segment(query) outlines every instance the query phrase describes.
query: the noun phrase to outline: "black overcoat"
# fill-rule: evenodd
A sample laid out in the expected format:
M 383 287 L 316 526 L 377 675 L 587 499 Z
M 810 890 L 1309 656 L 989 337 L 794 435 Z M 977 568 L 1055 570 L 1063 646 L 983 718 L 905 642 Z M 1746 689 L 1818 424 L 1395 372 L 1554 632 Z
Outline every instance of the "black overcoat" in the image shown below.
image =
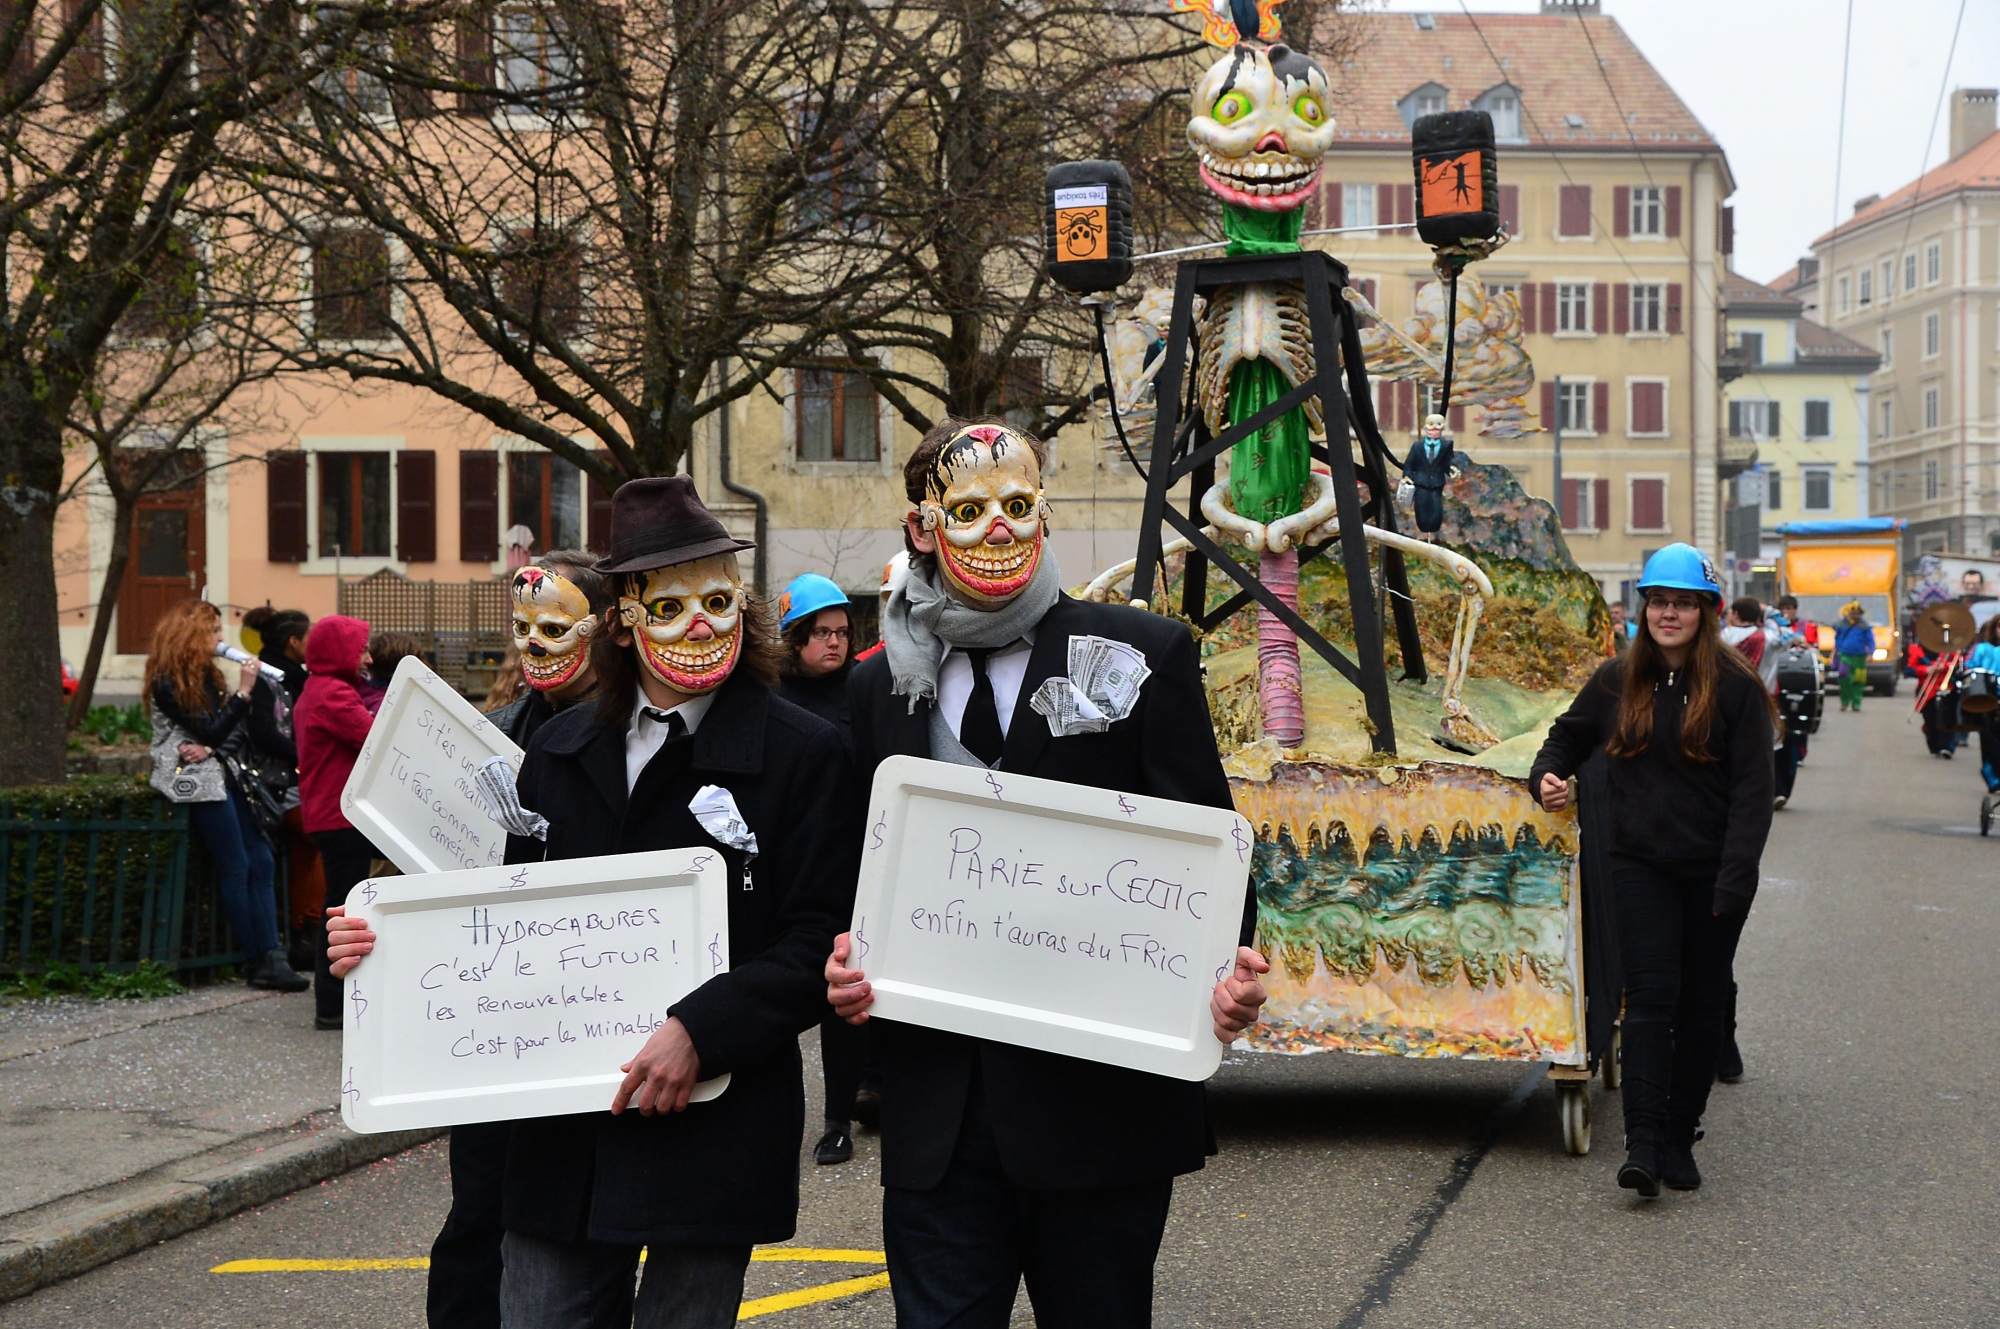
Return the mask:
M 504 1208 L 507 1228 L 553 1239 L 632 1243 L 728 1245 L 784 1241 L 795 1233 L 804 1107 L 798 1037 L 827 1011 L 824 965 L 835 935 L 851 915 L 864 807 L 844 743 L 829 724 L 780 699 L 741 669 L 720 690 L 694 735 L 671 741 L 654 756 L 627 797 L 624 723 L 601 727 L 594 704 L 574 706 L 553 716 L 535 734 L 517 781 L 522 803 L 550 819 L 545 856 L 551 860 L 697 846 L 716 847 L 686 807 L 700 785 L 717 784 L 731 791 L 760 848 L 747 882 L 740 854 L 724 851 L 729 864 L 730 967 L 669 1009 L 689 1030 L 705 1079 L 729 1071 L 733 1080 L 721 1097 L 674 1114 L 598 1113 L 517 1121 L 508 1158 Z M 508 863 L 543 858 L 542 843 L 511 836 Z
M 883 1063 L 882 1118 L 884 1185 L 923 1191 L 945 1175 L 976 1067 L 1004 1169 L 1014 1184 L 1041 1190 L 1125 1186 L 1197 1170 L 1214 1148 L 1201 1084 L 881 1019 L 873 1022 Z M 1063 595 L 1040 622 L 997 770 L 1221 808 L 1233 807 L 1207 707 L 1195 642 L 1184 624 L 1132 608 L 1078 601 Z M 1047 678 L 1067 673 L 1068 643 L 1073 635 L 1097 635 L 1138 646 L 1152 670 L 1132 714 L 1101 733 L 1056 737 L 1026 702 Z M 857 768 L 866 782 L 880 761 L 895 754 L 930 757 L 930 704 L 892 695 L 886 652 L 856 666 L 852 687 Z M 1255 897 L 1246 889 L 1242 941 L 1248 944 L 1255 921 Z
M 1403 475 L 1414 486 L 1413 505 L 1417 524 L 1420 530 L 1434 534 L 1440 529 L 1443 521 L 1442 490 L 1455 463 L 1455 447 L 1449 438 L 1440 439 L 1435 460 L 1425 456 L 1426 439 L 1418 438 L 1405 459 Z

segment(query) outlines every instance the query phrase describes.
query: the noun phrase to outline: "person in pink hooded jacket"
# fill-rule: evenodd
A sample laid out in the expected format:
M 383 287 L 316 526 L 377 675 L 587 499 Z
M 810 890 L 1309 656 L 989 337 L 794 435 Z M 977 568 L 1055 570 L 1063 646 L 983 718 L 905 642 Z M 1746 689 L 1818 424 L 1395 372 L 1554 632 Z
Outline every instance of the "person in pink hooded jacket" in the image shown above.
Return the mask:
M 374 720 L 361 695 L 364 673 L 370 663 L 368 622 L 334 614 L 314 623 L 305 640 L 305 664 L 310 674 L 292 715 L 298 751 L 302 825 L 319 850 L 325 869 L 325 907 L 342 906 L 351 888 L 366 877 L 377 851 L 364 833 L 353 827 L 340 811 L 340 796 Z M 317 957 L 314 985 L 317 1029 L 338 1031 L 342 1026 L 342 980 L 332 977 L 323 940 L 314 947 Z

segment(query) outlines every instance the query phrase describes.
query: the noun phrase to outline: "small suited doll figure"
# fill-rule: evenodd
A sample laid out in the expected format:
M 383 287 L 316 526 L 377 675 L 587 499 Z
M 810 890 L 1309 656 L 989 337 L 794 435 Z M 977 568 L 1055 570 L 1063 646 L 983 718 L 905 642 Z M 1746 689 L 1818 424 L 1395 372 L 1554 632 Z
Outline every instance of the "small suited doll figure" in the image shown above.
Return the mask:
M 1445 435 L 1446 422 L 1444 416 L 1432 414 L 1425 417 L 1421 436 L 1413 445 L 1403 465 L 1403 477 L 1414 489 L 1413 497 L 1416 523 L 1426 537 L 1433 536 L 1441 527 L 1443 520 L 1442 488 L 1453 471 L 1454 447 L 1451 439 Z

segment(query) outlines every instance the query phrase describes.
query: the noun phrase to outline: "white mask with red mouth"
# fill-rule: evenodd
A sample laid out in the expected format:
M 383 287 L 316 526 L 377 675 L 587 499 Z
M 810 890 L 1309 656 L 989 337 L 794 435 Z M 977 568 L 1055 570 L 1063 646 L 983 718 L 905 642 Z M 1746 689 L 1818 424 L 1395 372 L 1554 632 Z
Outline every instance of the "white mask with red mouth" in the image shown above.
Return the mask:
M 1041 564 L 1048 509 L 1035 453 L 1021 434 L 1000 425 L 973 425 L 958 432 L 940 452 L 927 495 L 915 513 L 917 542 L 924 552 L 934 552 L 953 595 L 976 608 L 993 608 L 1012 600 L 1032 582 Z
M 588 670 L 589 640 L 599 627 L 599 618 L 591 612 L 587 596 L 568 579 L 540 567 L 523 567 L 515 573 L 509 588 L 512 602 L 512 637 L 527 684 L 538 691 L 556 692 L 575 682 Z
M 692 696 L 714 691 L 728 678 L 740 657 L 744 592 L 735 554 L 729 553 L 631 575 L 619 603 L 620 621 L 633 631 L 641 663 L 651 675 L 677 693 Z
M 1202 182 L 1223 201 L 1261 212 L 1287 212 L 1304 206 L 1314 193 L 1324 156 L 1336 137 L 1326 75 L 1312 59 L 1281 44 L 1265 47 L 1243 44 L 1233 47 L 1198 79 L 1192 91 L 1193 114 L 1187 127 L 1188 140 L 1199 156 Z

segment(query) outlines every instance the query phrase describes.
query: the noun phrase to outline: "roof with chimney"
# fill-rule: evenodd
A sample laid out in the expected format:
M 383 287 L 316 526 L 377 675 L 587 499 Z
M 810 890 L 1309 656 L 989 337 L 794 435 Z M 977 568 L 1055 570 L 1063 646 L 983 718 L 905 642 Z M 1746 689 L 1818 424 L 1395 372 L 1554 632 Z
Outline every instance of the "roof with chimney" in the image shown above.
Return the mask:
M 1802 315 L 1803 307 L 1799 301 L 1770 286 L 1764 285 L 1732 270 L 1724 274 L 1724 289 L 1727 312 L 1733 315 L 1752 317 L 1794 318 Z
M 1813 242 L 1814 248 L 1830 240 L 1965 190 L 1982 189 L 2000 189 L 2000 129 L 1985 136 L 1962 153 L 1893 193 L 1857 207 L 1854 215 Z
M 1464 109 L 1489 92 L 1511 85 L 1521 102 L 1520 138 L 1500 144 L 1580 150 L 1720 151 L 1713 137 L 1613 18 L 1599 15 L 1425 13 L 1402 12 L 1349 15 L 1356 43 L 1344 61 L 1328 71 L 1335 87 L 1336 148 L 1410 142 L 1404 108 L 1414 93 L 1431 85 L 1445 93 L 1444 109 Z

